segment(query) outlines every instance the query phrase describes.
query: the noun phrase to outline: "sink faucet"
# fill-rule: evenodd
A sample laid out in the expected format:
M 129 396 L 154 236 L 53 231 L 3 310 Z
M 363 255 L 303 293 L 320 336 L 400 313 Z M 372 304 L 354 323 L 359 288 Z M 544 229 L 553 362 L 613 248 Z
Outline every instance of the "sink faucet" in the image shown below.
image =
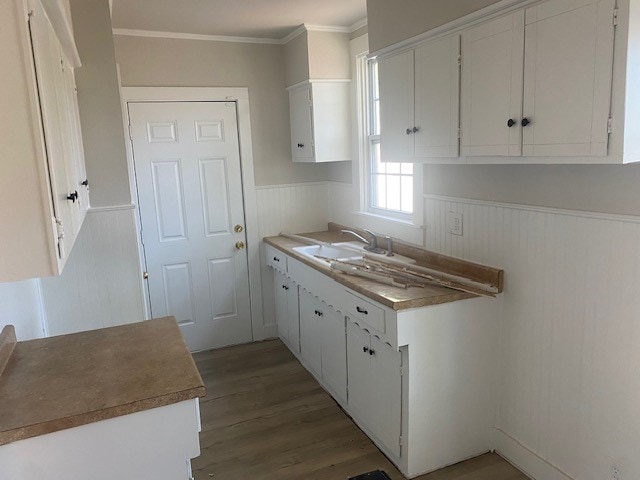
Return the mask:
M 359 234 L 351 230 L 341 230 L 342 233 L 349 234 L 357 238 L 362 242 L 365 243 L 364 250 L 368 251 L 373 253 L 382 254 L 386 251 L 378 246 L 378 238 L 375 233 L 369 230 L 363 229 L 365 232 L 371 236 L 371 242 Z

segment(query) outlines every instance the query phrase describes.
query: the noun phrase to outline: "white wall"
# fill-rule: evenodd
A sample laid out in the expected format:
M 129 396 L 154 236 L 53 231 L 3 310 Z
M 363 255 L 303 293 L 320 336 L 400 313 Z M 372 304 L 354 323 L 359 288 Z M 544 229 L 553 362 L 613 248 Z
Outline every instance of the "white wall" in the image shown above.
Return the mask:
M 15 326 L 17 339 L 20 341 L 44 337 L 43 324 L 43 318 L 41 306 L 41 297 L 39 289 L 38 280 L 28 280 L 26 281 L 11 283 L 0 283 L 0 330 L 6 325 L 11 324 Z

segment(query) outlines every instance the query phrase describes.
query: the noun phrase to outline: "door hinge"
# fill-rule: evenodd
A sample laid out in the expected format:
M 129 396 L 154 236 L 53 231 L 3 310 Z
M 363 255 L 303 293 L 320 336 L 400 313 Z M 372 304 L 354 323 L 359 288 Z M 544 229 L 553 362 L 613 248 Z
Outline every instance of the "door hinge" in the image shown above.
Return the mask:
M 458 61 L 458 66 L 462 66 L 462 60 L 463 58 L 461 53 L 459 56 L 458 54 L 457 63 Z
M 613 121 L 612 116 L 609 116 L 607 122 L 607 133 L 609 134 L 613 133 Z
M 56 229 L 56 235 L 58 240 L 62 240 L 65 236 L 64 231 L 64 227 L 61 221 L 57 218 L 58 217 L 54 218 Z
M 149 278 L 149 273 L 146 271 L 144 271 L 142 275 L 145 280 Z
M 613 12 L 613 24 L 614 26 L 618 26 L 619 18 L 619 12 L 618 8 L 615 8 Z

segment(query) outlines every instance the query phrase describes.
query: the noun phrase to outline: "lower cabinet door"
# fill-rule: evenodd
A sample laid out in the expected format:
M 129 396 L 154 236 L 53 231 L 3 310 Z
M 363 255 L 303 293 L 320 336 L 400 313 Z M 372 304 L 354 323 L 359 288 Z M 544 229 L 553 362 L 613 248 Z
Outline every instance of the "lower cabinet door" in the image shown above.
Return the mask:
M 345 317 L 341 314 L 329 306 L 323 305 L 323 316 L 321 320 L 322 332 L 322 377 L 325 382 L 341 399 L 346 400 L 347 374 L 347 369 L 345 323 Z
M 400 453 L 401 415 L 402 382 L 401 369 L 401 353 L 397 351 L 390 345 L 386 343 L 376 336 L 372 336 L 370 349 L 372 381 L 373 387 L 370 400 L 372 408 L 371 431 L 386 446 L 389 451 L 398 457 Z
M 288 331 L 289 345 L 296 353 L 300 353 L 300 317 L 299 310 L 298 287 L 295 283 L 289 280 L 288 289 L 285 290 L 287 295 L 287 309 Z
M 274 270 L 275 296 L 275 313 L 279 337 L 288 343 L 289 341 L 288 301 L 288 295 L 290 282 L 285 276 Z
M 323 313 L 320 307 L 320 302 L 310 293 L 302 289 L 300 291 L 300 333 L 301 355 L 307 364 L 317 376 L 321 376 L 322 356 L 321 332 L 320 323 Z
M 369 355 L 370 341 L 370 334 L 351 321 L 347 319 L 347 354 L 348 376 L 348 404 L 355 418 L 368 427 L 371 425 L 372 417 L 372 402 L 371 356 Z

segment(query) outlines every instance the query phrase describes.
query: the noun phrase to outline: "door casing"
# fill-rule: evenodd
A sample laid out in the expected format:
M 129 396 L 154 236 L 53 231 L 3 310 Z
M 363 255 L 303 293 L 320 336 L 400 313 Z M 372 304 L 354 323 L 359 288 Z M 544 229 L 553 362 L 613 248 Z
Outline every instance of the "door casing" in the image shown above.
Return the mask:
M 240 158 L 242 181 L 242 190 L 245 207 L 245 223 L 247 242 L 252 333 L 254 341 L 262 340 L 269 336 L 263 321 L 261 272 L 259 251 L 260 239 L 258 228 L 257 207 L 254 176 L 249 100 L 248 88 L 206 87 L 121 87 L 122 111 L 126 139 L 126 149 L 131 197 L 135 203 L 137 199 L 132 143 L 129 132 L 129 123 L 128 104 L 138 102 L 204 102 L 208 101 L 235 102 L 237 113 L 240 148 Z M 143 277 L 145 267 L 144 252 L 142 248 L 140 217 L 136 204 L 136 224 L 140 272 L 145 309 L 145 319 L 149 319 L 150 314 L 149 299 L 147 283 Z

